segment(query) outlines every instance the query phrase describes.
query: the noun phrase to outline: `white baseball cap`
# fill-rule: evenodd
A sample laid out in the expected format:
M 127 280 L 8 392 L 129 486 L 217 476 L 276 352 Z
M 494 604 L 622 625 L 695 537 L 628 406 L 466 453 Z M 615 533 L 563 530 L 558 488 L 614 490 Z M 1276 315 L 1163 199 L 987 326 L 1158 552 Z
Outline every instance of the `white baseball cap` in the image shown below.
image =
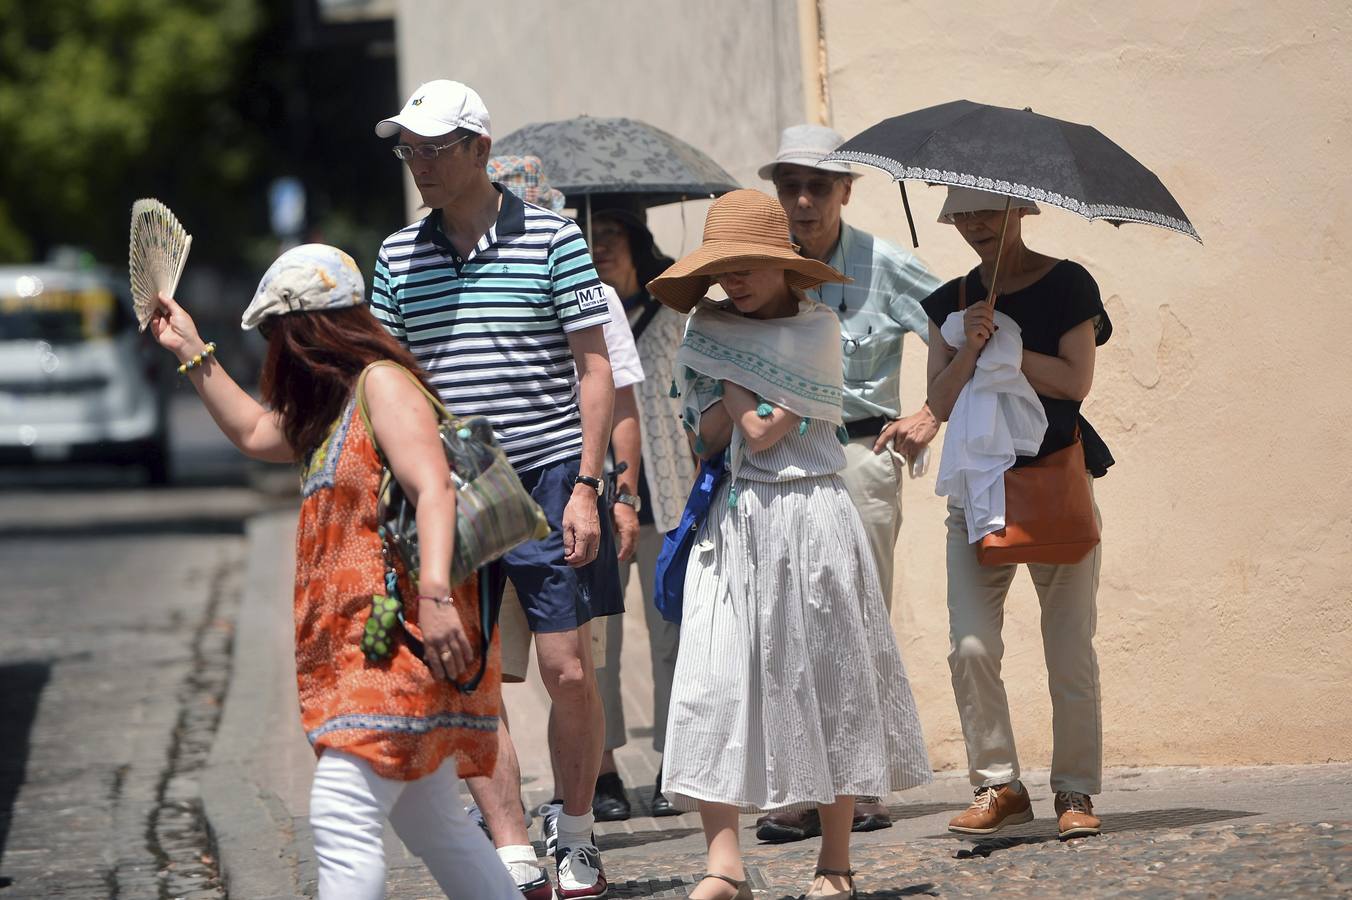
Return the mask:
M 1040 209 L 1034 201 L 966 187 L 948 186 L 946 199 L 937 220 L 939 223 L 952 224 L 954 215 L 960 213 L 987 211 L 1004 211 L 1007 205 L 1012 209 L 1026 209 L 1030 215 L 1040 214 Z
M 382 138 L 394 137 L 403 128 L 423 137 L 435 137 L 447 134 L 461 127 L 486 136 L 490 135 L 490 116 L 480 96 L 471 88 L 459 82 L 441 79 L 424 83 L 415 90 L 398 115 L 379 121 L 375 127 L 376 134 Z
M 849 174 L 853 178 L 861 177 L 862 173 L 854 172 L 848 163 L 833 161 L 822 163 L 823 158 L 841 145 L 845 140 L 839 133 L 825 126 L 804 124 L 788 127 L 782 131 L 776 159 L 758 168 L 758 176 L 765 180 L 772 180 L 775 167 L 780 164 L 789 164 L 805 166 L 832 173 Z

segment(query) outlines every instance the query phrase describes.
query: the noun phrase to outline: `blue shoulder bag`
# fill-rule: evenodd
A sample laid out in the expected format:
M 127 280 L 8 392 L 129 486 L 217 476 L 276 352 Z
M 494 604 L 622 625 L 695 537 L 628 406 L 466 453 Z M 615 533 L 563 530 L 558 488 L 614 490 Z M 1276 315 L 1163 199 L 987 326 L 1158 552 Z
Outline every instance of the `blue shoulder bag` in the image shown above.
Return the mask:
M 654 592 L 654 604 L 665 620 L 676 623 L 681 620 L 687 563 L 699 529 L 707 518 L 713 496 L 726 473 L 724 465 L 725 450 L 702 462 L 678 526 L 666 534 L 656 565 Z

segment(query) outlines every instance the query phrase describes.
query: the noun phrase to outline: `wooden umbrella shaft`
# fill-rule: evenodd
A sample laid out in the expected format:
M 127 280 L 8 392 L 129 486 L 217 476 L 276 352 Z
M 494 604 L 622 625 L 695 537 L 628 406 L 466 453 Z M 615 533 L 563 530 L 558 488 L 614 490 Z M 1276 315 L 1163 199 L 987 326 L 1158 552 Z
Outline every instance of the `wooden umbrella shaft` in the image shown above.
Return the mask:
M 1007 198 L 995 264 L 991 277 L 991 282 L 988 290 L 987 303 L 993 307 L 997 296 L 997 284 L 1011 210 L 1012 196 Z

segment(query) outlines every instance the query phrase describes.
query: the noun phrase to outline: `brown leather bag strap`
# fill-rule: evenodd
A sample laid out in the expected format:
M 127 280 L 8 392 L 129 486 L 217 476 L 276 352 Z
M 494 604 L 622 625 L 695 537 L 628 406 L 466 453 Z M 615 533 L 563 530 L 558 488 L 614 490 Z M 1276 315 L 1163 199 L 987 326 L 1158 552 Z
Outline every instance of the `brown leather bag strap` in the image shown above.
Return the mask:
M 964 311 L 967 304 L 966 301 L 967 290 L 966 292 L 967 282 L 967 276 L 965 275 L 960 278 L 958 293 L 958 311 Z

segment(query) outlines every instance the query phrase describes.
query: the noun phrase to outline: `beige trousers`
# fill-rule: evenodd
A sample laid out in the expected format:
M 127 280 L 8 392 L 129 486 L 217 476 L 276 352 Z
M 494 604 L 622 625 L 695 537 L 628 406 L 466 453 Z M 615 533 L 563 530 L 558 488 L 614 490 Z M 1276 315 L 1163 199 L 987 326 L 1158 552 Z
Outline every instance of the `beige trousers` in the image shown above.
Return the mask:
M 950 504 L 947 522 L 947 559 L 950 642 L 949 664 L 968 757 L 970 779 L 973 786 L 999 785 L 1018 778 L 1020 771 L 1001 670 L 1004 647 L 1001 635 L 1005 599 L 1018 565 L 984 566 L 977 561 L 975 545 L 968 544 L 964 510 Z M 1027 565 L 1040 602 L 1042 638 L 1053 711 L 1053 749 L 1050 780 L 1052 791 L 1073 791 L 1092 795 L 1100 792 L 1102 761 L 1099 673 L 1093 643 L 1096 626 L 1096 603 L 1102 544 L 1074 565 Z
M 652 524 L 640 527 L 635 559 L 621 568 L 621 589 L 626 591 L 632 571 L 638 569 L 641 584 L 652 666 L 653 748 L 660 753 L 664 750 L 669 702 L 678 649 L 679 625 L 665 621 L 652 602 L 656 560 L 662 545 L 663 536 Z M 605 616 L 604 666 L 597 668 L 596 675 L 606 720 L 604 749 L 609 751 L 625 745 L 627 738 L 621 691 L 621 656 L 623 645 L 623 615 Z
M 886 606 L 890 614 L 892 603 L 895 547 L 902 519 L 901 502 L 901 482 L 905 464 L 904 458 L 889 447 L 881 453 L 875 455 L 872 450 L 875 437 L 853 439 L 844 446 L 847 467 L 839 473 L 863 523 L 877 567 Z

